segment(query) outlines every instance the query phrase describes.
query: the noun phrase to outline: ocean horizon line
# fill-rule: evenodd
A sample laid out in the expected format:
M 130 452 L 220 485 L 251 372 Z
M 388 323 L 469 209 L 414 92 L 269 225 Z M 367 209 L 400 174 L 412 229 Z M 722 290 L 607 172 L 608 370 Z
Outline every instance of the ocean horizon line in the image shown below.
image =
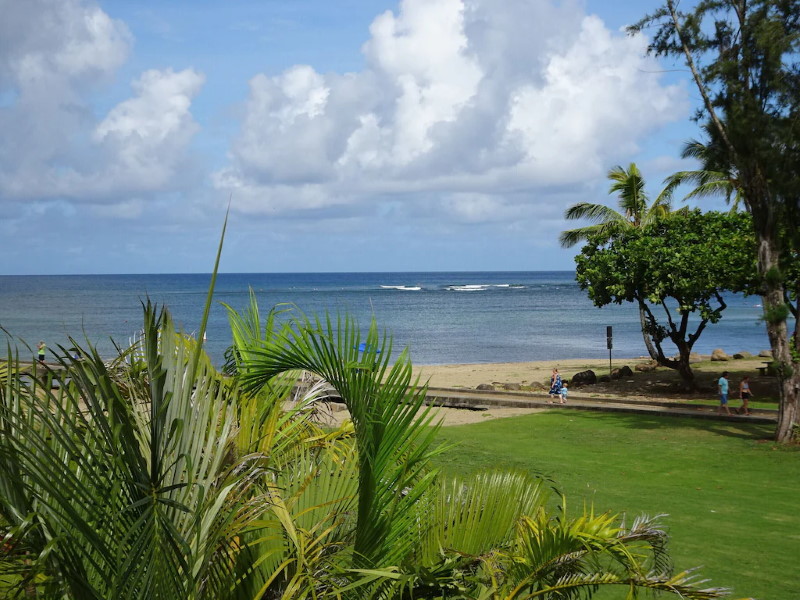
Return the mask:
M 413 274 L 425 274 L 429 275 L 458 273 L 469 274 L 491 273 L 496 274 L 535 273 L 562 274 L 575 273 L 574 269 L 515 270 L 498 269 L 500 270 L 413 270 L 399 271 L 395 270 L 381 271 L 370 270 L 366 271 L 219 271 L 217 275 L 234 275 L 238 276 L 249 275 L 343 275 L 398 274 L 402 275 Z M 211 276 L 212 272 L 172 272 L 150 273 L 143 272 L 133 273 L 40 273 L 18 274 L 0 274 L 0 277 L 110 277 L 119 276 L 123 277 L 140 276 Z

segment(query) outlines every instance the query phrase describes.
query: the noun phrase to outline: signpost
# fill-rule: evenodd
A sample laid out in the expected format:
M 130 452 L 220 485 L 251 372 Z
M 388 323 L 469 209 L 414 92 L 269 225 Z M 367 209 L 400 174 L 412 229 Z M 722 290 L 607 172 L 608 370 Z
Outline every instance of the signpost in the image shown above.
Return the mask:
M 612 341 L 613 335 L 612 326 L 607 326 L 607 347 L 609 351 L 609 374 L 612 370 L 612 360 L 611 351 L 613 347 L 613 339 Z

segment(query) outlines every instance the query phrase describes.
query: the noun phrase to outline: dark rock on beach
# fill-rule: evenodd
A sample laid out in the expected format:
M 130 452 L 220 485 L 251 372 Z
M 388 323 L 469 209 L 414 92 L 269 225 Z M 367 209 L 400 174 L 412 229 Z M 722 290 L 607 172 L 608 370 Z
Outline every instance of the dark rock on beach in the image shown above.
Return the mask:
M 575 374 L 572 378 L 571 385 L 575 387 L 579 387 L 585 385 L 591 385 L 597 383 L 597 377 L 593 370 L 587 370 Z
M 479 384 L 476 388 L 477 390 L 482 391 L 494 391 L 494 386 L 490 384 Z
M 613 369 L 610 375 L 610 379 L 615 380 L 619 379 L 623 377 L 628 377 L 633 375 L 633 372 L 629 366 L 625 365 L 625 366 L 618 368 Z

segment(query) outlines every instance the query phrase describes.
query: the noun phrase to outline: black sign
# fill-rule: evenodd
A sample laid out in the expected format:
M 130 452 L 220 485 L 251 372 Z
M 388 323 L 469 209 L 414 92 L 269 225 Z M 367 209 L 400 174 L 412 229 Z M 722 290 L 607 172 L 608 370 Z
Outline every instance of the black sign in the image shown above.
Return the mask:
M 607 326 L 607 349 L 611 350 L 613 347 L 612 337 L 613 338 L 612 326 Z

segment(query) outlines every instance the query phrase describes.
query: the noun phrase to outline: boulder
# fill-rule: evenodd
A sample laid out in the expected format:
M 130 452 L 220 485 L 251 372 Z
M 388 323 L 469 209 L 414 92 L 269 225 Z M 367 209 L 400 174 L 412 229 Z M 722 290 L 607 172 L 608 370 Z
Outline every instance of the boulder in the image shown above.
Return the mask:
M 772 359 L 773 355 L 771 350 L 763 350 L 758 353 L 759 357 Z
M 503 384 L 503 389 L 510 391 L 517 391 L 521 390 L 521 384 L 517 383 L 507 383 Z
M 613 380 L 617 380 L 621 378 L 621 373 L 619 368 L 616 368 L 612 370 L 610 374 L 610 378 Z
M 619 369 L 621 377 L 625 377 L 632 376 L 633 372 L 629 366 L 625 365 Z
M 715 361 L 717 362 L 722 361 L 726 361 L 730 360 L 730 356 L 729 356 L 721 349 L 713 349 L 711 356 L 711 361 Z
M 597 379 L 598 383 L 607 383 L 611 381 L 611 377 L 608 375 L 602 375 Z
M 585 385 L 591 385 L 597 383 L 597 377 L 593 370 L 587 370 L 575 374 L 571 380 L 571 385 L 574 387 L 579 387 Z
M 483 391 L 494 391 L 495 387 L 491 384 L 487 384 L 485 383 L 483 384 L 479 384 L 476 388 L 476 390 Z
M 703 361 L 703 358 L 699 353 L 691 352 L 689 356 L 689 363 L 691 364 L 698 363 Z
M 747 359 L 754 358 L 752 354 L 746 351 L 742 351 L 736 353 L 732 355 L 734 360 L 735 359 Z
M 646 372 L 653 371 L 657 368 L 657 364 L 653 361 L 645 363 L 640 363 L 634 366 L 636 371 L 642 372 Z

